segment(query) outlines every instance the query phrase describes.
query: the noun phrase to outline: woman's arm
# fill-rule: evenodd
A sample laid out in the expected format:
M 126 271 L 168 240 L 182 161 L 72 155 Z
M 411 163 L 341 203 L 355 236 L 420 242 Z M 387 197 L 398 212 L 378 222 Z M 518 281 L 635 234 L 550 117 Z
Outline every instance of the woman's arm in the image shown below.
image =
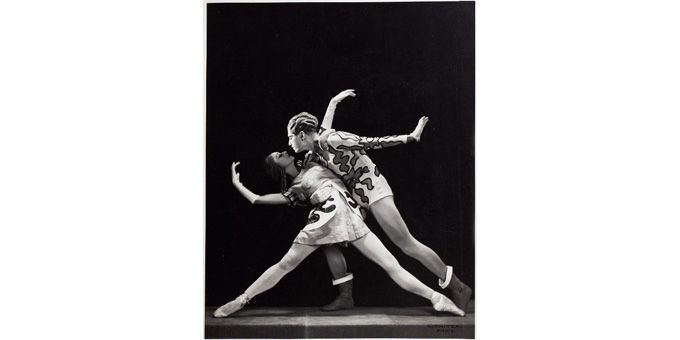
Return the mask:
M 232 182 L 238 191 L 252 204 L 267 204 L 272 205 L 289 204 L 289 200 L 279 193 L 275 193 L 263 195 L 258 195 L 254 193 L 244 186 L 240 181 L 240 174 L 236 171 L 236 167 L 241 163 L 239 162 L 234 162 L 231 166 Z
M 326 129 L 331 129 L 335 111 L 338 104 L 344 99 L 349 96 L 356 96 L 354 89 L 350 89 L 340 92 L 339 94 L 332 98 L 327 109 L 322 122 L 321 128 Z

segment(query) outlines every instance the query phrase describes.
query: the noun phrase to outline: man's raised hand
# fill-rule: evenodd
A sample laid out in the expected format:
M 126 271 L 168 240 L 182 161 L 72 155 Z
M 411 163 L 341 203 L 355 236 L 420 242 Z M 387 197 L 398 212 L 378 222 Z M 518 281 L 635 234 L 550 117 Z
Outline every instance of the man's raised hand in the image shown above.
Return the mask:
M 416 127 L 412 133 L 409 135 L 412 137 L 418 142 L 420 141 L 422 132 L 423 132 L 424 128 L 427 124 L 429 120 L 428 116 L 424 116 L 420 118 Z
M 344 99 L 351 96 L 351 97 L 355 97 L 356 95 L 354 91 L 356 91 L 353 89 L 348 89 L 341 92 L 337 95 L 331 99 L 331 102 L 337 104 L 343 100 Z

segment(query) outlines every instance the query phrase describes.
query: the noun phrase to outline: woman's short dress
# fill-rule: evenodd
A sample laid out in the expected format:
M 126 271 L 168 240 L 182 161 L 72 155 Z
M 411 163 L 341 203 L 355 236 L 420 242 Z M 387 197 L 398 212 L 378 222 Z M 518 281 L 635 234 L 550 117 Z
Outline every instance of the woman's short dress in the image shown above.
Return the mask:
M 293 181 L 292 185 L 284 194 L 293 205 L 303 205 L 308 201 L 313 207 L 309 214 L 305 227 L 300 231 L 295 239 L 294 243 L 310 245 L 319 245 L 340 243 L 345 245 L 364 236 L 370 232 L 364 221 L 358 205 L 340 179 L 327 168 L 314 161 L 314 154 L 306 157 L 304 165 L 300 173 Z

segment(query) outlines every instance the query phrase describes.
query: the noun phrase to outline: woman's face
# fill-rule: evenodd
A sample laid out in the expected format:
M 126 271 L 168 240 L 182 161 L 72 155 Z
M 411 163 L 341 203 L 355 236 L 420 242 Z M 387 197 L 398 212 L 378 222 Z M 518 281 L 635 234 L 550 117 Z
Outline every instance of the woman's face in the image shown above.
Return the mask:
M 273 152 L 271 155 L 275 164 L 281 168 L 285 168 L 286 167 L 290 164 L 294 162 L 294 157 L 290 155 L 285 151 L 281 152 Z

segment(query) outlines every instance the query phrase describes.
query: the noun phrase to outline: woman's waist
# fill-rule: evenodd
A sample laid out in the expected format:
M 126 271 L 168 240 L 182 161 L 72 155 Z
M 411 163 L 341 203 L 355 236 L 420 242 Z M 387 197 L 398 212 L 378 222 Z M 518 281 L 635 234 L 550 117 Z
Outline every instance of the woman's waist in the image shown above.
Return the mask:
M 317 187 L 310 196 L 309 200 L 311 204 L 316 205 L 322 204 L 324 202 L 329 199 L 334 192 L 342 192 L 341 182 L 337 181 L 329 180 L 325 180 L 317 186 Z

